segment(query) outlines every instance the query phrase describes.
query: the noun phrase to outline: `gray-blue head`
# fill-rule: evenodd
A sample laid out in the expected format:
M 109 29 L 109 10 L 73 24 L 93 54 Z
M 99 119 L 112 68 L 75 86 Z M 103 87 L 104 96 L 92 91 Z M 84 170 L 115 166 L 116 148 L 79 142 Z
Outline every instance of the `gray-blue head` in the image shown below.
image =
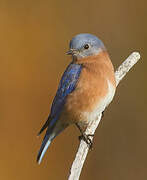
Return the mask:
M 77 58 L 78 59 L 84 58 L 88 56 L 96 55 L 100 52 L 104 50 L 106 50 L 104 45 L 102 41 L 98 38 L 95 36 L 91 34 L 83 33 L 85 34 L 79 34 L 74 37 L 73 38 L 70 42 L 69 48 L 71 49 L 67 52 L 67 54 L 72 55 L 72 56 Z

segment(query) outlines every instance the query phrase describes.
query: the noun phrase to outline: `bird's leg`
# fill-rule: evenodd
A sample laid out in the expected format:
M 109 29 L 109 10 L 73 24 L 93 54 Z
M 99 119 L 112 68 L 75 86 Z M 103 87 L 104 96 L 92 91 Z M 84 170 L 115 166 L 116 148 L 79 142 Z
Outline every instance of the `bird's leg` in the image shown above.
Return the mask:
M 76 123 L 76 125 L 80 131 L 81 132 L 81 136 L 79 136 L 79 140 L 84 140 L 87 144 L 88 146 L 89 144 L 89 148 L 92 149 L 93 144 L 91 139 L 88 137 L 92 137 L 95 135 L 93 134 L 88 134 L 88 135 L 83 132 L 80 126 Z

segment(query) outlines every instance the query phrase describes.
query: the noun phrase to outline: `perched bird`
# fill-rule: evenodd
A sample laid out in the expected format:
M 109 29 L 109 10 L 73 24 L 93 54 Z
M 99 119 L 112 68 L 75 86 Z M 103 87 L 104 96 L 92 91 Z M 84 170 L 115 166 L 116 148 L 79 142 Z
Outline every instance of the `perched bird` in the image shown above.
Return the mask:
M 66 54 L 71 55 L 72 59 L 71 63 L 67 67 L 62 77 L 55 97 L 52 104 L 50 114 L 46 122 L 43 126 L 38 135 L 42 133 L 43 130 L 47 129 L 40 149 L 37 157 L 37 161 L 39 165 L 48 147 L 53 139 L 61 132 L 67 127 L 71 124 L 75 124 L 79 129 L 82 134 L 83 139 L 88 143 L 90 143 L 88 135 L 84 134 L 84 131 L 90 121 L 96 119 L 99 114 L 104 111 L 106 107 L 112 100 L 115 93 L 116 85 L 114 73 L 114 69 L 108 54 L 104 45 L 100 39 L 93 35 L 89 34 L 78 34 L 70 41 L 69 50 Z

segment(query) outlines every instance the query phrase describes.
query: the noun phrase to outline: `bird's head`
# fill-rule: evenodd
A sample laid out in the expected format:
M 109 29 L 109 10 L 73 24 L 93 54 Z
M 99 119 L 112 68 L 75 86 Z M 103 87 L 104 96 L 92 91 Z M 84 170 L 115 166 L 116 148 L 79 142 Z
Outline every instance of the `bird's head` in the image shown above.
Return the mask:
M 72 55 L 73 58 L 79 60 L 77 59 L 85 58 L 89 56 L 92 56 L 97 55 L 102 51 L 106 50 L 104 45 L 102 41 L 98 38 L 95 36 L 91 34 L 83 33 L 85 34 L 79 34 L 72 38 L 72 40 L 70 42 L 69 47 L 69 51 L 67 53 L 68 55 Z

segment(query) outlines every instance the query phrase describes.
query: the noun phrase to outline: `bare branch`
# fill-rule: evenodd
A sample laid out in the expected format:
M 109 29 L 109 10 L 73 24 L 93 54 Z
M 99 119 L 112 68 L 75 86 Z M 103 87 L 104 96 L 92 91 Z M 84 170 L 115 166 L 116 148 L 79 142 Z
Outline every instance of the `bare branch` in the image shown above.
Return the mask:
M 70 174 L 68 178 L 68 180 L 78 180 L 80 176 L 82 169 L 83 166 L 87 156 L 89 148 L 85 142 L 86 141 L 81 140 L 76 156 L 74 161 L 73 162 L 70 172 Z M 140 58 L 140 54 L 137 52 L 133 52 L 119 67 L 116 71 L 115 74 L 116 82 L 118 86 L 119 83 L 130 69 L 135 65 Z M 87 134 L 94 134 L 97 127 L 101 119 L 102 114 L 100 114 L 97 119 L 97 120 L 91 122 L 88 126 L 85 132 Z M 93 139 L 92 137 L 91 139 Z

